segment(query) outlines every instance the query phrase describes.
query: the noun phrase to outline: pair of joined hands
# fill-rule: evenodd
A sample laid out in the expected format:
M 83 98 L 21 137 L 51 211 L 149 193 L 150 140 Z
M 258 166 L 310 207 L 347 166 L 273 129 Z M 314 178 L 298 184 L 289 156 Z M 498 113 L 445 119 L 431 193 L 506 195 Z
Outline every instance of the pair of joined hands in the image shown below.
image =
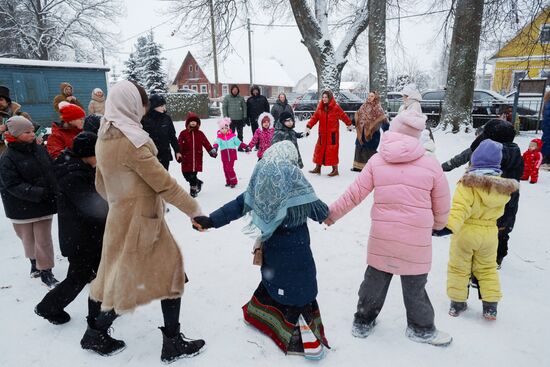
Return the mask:
M 197 216 L 191 219 L 193 229 L 198 230 L 196 231 L 202 232 L 206 231 L 208 229 L 213 227 L 213 224 L 209 216 L 205 216 L 203 215 L 201 216 Z

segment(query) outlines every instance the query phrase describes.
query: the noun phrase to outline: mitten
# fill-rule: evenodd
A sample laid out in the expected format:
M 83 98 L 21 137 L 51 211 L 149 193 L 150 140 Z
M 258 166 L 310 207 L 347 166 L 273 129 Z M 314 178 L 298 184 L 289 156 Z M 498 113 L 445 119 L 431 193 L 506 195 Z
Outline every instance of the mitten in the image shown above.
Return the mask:
M 446 227 L 440 230 L 432 230 L 432 236 L 441 237 L 453 234 L 453 232 L 448 228 Z
M 193 218 L 193 228 L 196 230 L 205 230 L 213 227 L 213 224 L 209 216 L 198 216 Z
M 249 153 L 251 150 L 251 148 L 249 147 L 247 147 L 243 150 L 247 153 Z
M 213 149 L 209 151 L 209 155 L 214 158 L 218 157 L 217 156 L 217 149 L 213 148 Z

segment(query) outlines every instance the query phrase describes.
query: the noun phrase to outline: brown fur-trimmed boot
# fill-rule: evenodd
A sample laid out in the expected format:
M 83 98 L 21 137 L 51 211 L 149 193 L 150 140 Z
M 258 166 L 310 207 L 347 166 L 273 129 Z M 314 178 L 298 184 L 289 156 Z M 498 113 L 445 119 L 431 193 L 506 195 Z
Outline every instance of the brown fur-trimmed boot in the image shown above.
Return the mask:
M 309 173 L 316 174 L 321 174 L 321 165 L 315 165 L 317 166 L 313 169 L 309 171 Z
M 327 175 L 330 177 L 338 176 L 339 174 L 338 170 L 338 166 L 336 164 L 334 167 L 333 165 L 333 170 Z

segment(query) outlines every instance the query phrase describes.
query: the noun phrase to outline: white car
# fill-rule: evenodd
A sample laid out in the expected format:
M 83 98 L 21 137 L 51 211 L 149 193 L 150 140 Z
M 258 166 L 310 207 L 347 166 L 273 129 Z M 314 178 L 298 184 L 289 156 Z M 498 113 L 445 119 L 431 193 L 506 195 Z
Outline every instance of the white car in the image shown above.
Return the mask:
M 539 94 L 527 93 L 521 95 L 518 100 L 518 104 L 519 106 L 527 108 L 531 110 L 538 111 L 541 109 L 542 101 L 542 96 Z M 504 96 L 512 106 L 513 105 L 516 91 L 511 92 Z

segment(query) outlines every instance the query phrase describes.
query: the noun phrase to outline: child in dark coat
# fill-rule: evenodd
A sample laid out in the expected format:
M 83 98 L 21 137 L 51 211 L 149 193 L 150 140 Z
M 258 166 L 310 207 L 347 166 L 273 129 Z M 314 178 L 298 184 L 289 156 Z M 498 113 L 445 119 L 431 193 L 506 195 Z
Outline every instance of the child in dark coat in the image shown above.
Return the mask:
M 82 290 L 87 283 L 94 279 L 101 259 L 102 241 L 108 209 L 107 203 L 97 192 L 95 188 L 95 144 L 97 140 L 96 134 L 85 131 L 77 135 L 74 140 L 72 149 L 65 150 L 58 158 L 55 163 L 55 174 L 58 180 L 59 192 L 57 199 L 58 213 L 58 227 L 60 248 L 63 256 L 68 257 L 69 265 L 66 279 L 48 293 L 36 307 L 34 312 L 54 324 L 62 324 L 69 321 L 71 316 L 63 309 L 71 303 Z
M 533 139 L 530 143 L 527 151 L 523 153 L 524 170 L 522 175 L 521 180 L 529 180 L 530 177 L 530 183 L 533 184 L 537 183 L 538 179 L 539 171 L 543 158 L 541 151 L 542 147 L 542 139 Z
M 311 359 L 319 359 L 323 357 L 324 348 L 328 346 L 324 333 L 320 312 L 316 299 L 318 293 L 315 264 L 310 245 L 310 239 L 307 222 L 308 217 L 319 223 L 328 217 L 328 206 L 317 197 L 313 189 L 298 167 L 298 154 L 292 143 L 285 141 L 272 145 L 256 165 L 246 192 L 206 217 L 194 217 L 195 228 L 202 230 L 222 227 L 248 213 L 252 218 L 249 229 L 259 235 L 258 240 L 262 242 L 263 254 L 261 268 L 262 279 L 252 298 L 243 308 L 244 319 L 253 326 L 273 339 L 282 351 L 289 354 L 299 354 Z
M 178 140 L 179 149 L 181 154 L 181 159 L 177 161 L 181 163 L 181 168 L 184 178 L 190 185 L 190 195 L 195 198 L 201 190 L 204 182 L 197 177 L 198 172 L 202 172 L 203 156 L 203 148 L 208 152 L 211 157 L 215 158 L 217 155 L 216 151 L 211 145 L 205 135 L 200 129 L 201 121 L 199 117 L 190 111 L 186 119 L 186 129 L 182 130 L 179 135 Z
M 295 122 L 294 118 L 291 113 L 284 111 L 286 112 L 282 112 L 279 118 L 275 125 L 275 131 L 273 136 L 272 143 L 273 144 L 286 140 L 291 142 L 295 147 L 298 153 L 298 165 L 300 169 L 304 167 L 301 157 L 300 151 L 298 146 L 297 139 L 304 137 L 304 133 L 299 133 L 294 130 L 295 126 Z
M 52 219 L 57 210 L 56 205 L 56 183 L 52 171 L 52 163 L 45 148 L 35 142 L 34 127 L 29 120 L 21 116 L 15 116 L 6 121 L 8 132 L 4 135 L 9 144 L 7 149 L 0 159 L 0 191 L 6 216 L 12 221 L 16 233 L 23 243 L 25 255 L 31 261 L 31 277 L 40 277 L 43 283 L 49 287 L 54 287 L 58 283 L 51 270 L 54 266 L 54 253 L 51 232 Z

